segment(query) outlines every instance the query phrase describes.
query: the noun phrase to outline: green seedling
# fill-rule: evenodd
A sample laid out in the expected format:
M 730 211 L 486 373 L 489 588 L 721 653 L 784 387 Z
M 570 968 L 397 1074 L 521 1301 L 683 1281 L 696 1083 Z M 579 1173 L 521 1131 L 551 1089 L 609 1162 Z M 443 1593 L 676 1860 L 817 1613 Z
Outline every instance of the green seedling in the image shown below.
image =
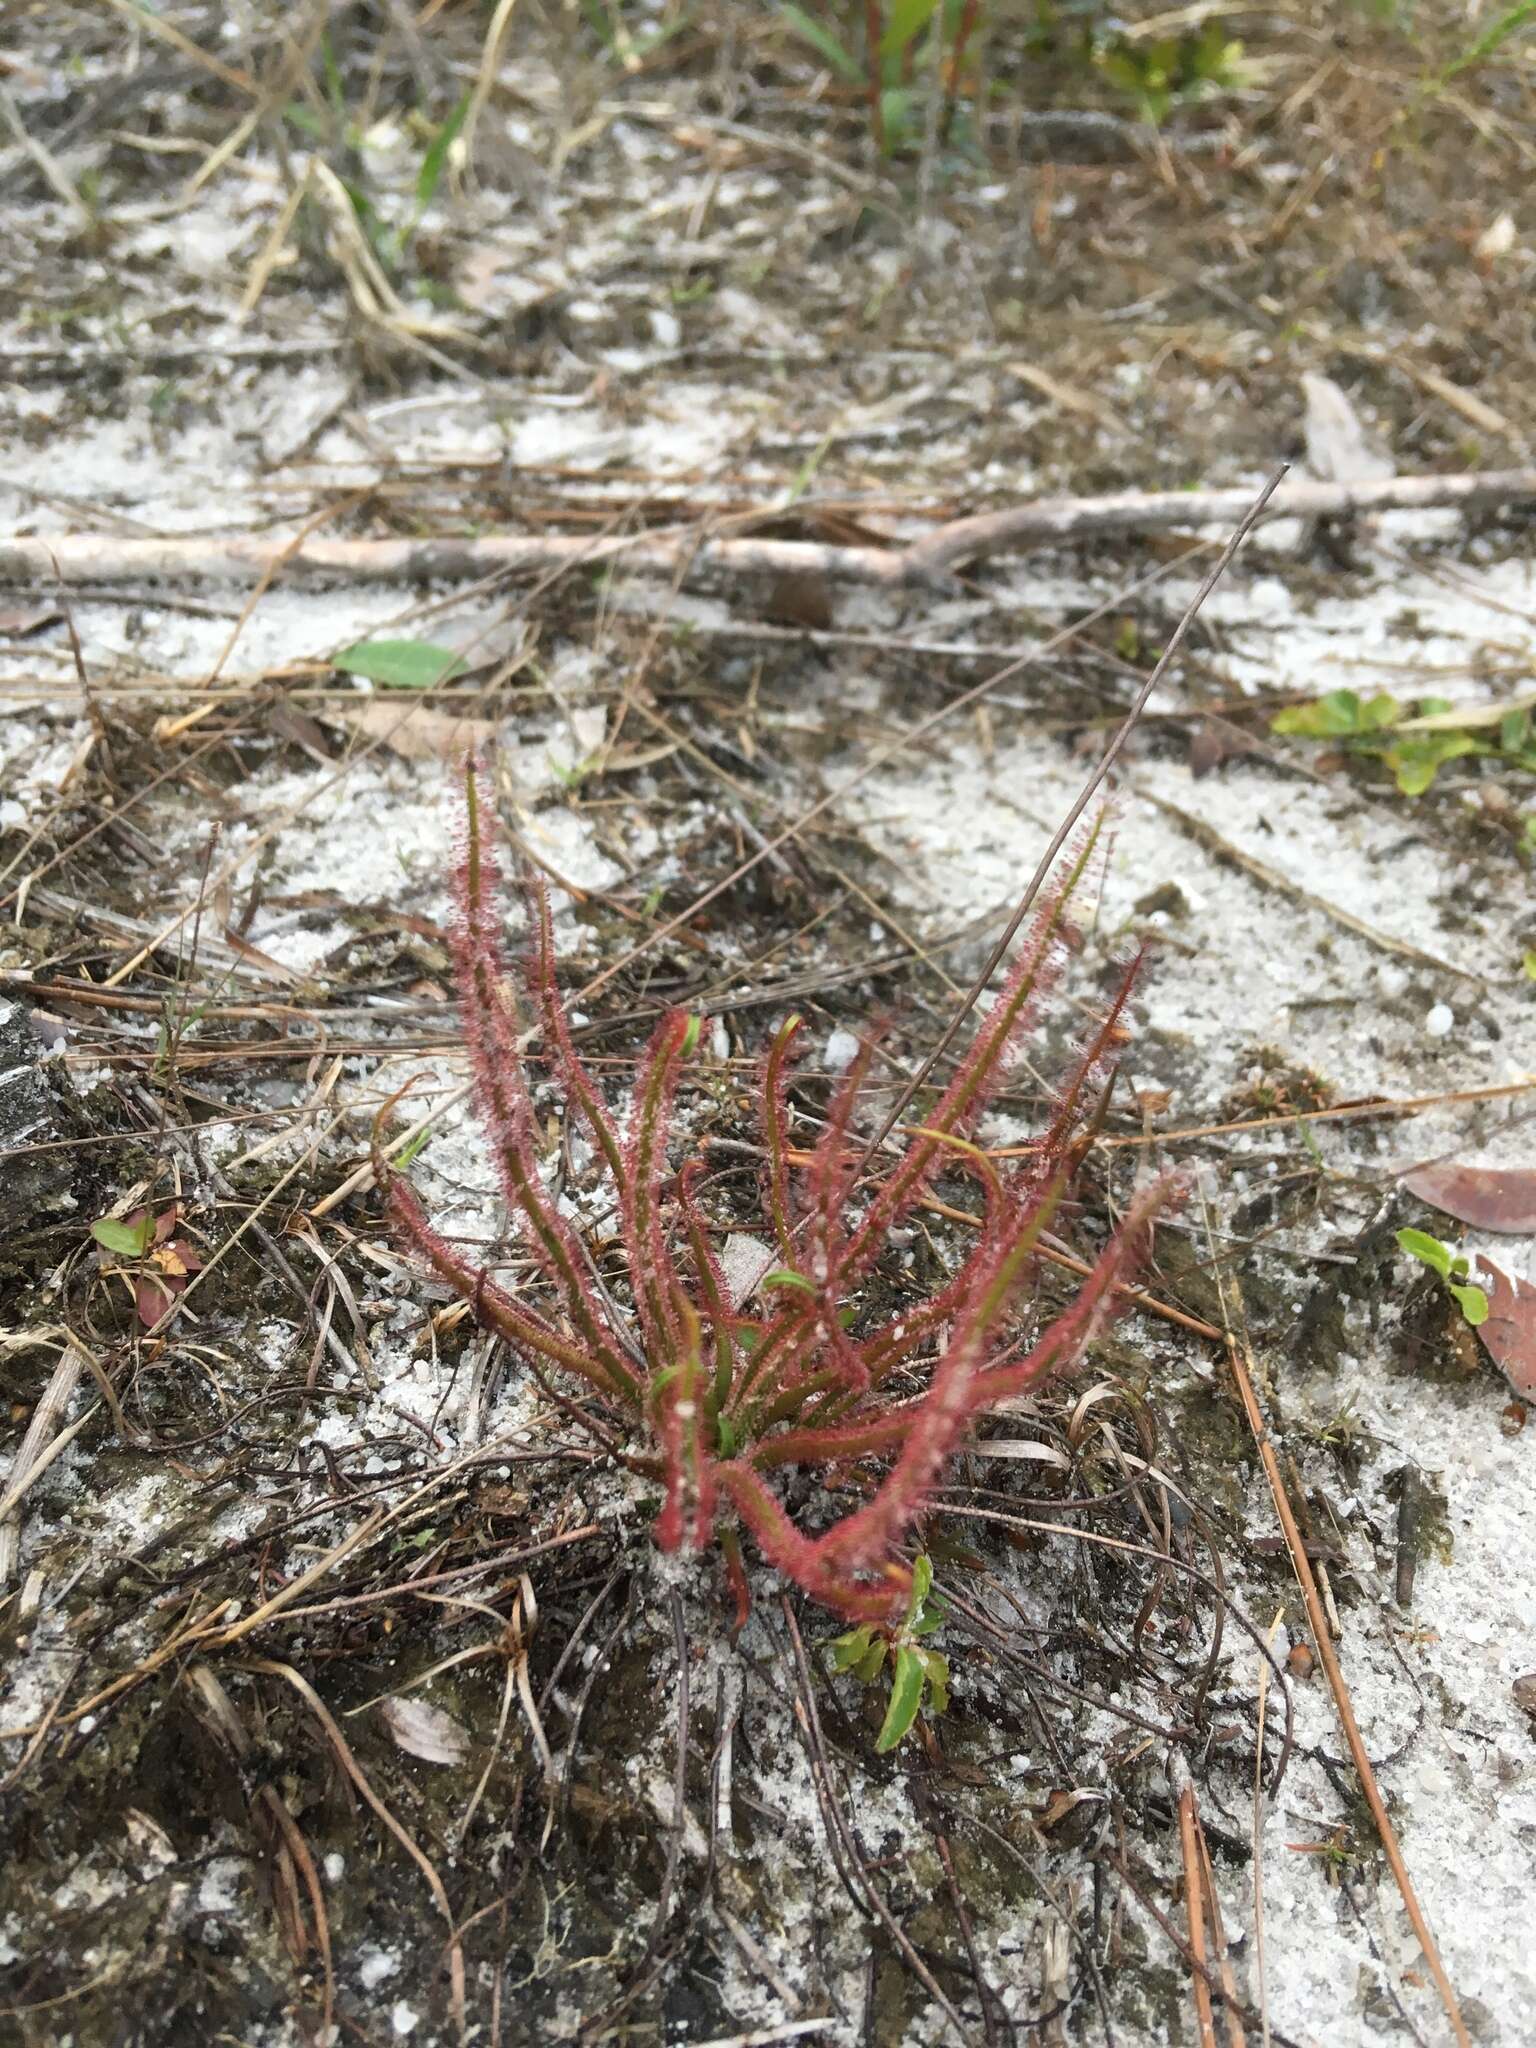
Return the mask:
M 1195 32 L 1148 41 L 1124 34 L 1095 55 L 1096 66 L 1107 81 L 1133 100 L 1141 117 L 1153 126 L 1160 126 L 1176 104 L 1188 103 L 1213 94 L 1238 90 L 1251 81 L 1244 64 L 1242 42 L 1228 37 L 1220 20 L 1210 19 Z
M 937 72 L 942 100 L 935 131 L 941 141 L 948 139 L 961 91 L 974 89 L 967 83 L 966 52 L 973 42 L 984 11 L 979 0 L 896 0 L 887 8 L 877 0 L 865 0 L 860 28 L 847 40 L 816 13 L 792 0 L 780 0 L 778 14 L 793 35 L 813 50 L 840 81 L 858 91 L 868 105 L 872 138 L 881 155 L 895 156 L 916 148 L 924 137 Z
M 691 10 L 681 8 L 668 19 L 648 26 L 638 34 L 625 21 L 621 0 L 582 0 L 582 10 L 594 34 L 609 57 L 631 73 L 640 70 L 646 59 L 690 26 Z
M 943 1654 L 922 1647 L 922 1639 L 942 1626 L 945 1616 L 944 1602 L 932 1593 L 932 1564 L 925 1554 L 915 1559 L 906 1614 L 893 1629 L 866 1622 L 844 1633 L 830 1644 L 833 1670 L 852 1674 L 865 1684 L 877 1683 L 888 1660 L 892 1666 L 891 1692 L 887 1711 L 875 1745 L 880 1754 L 894 1749 L 912 1729 L 927 1694 L 931 1714 L 942 1714 L 948 1706 L 949 1665 Z
M 1462 52 L 1443 67 L 1433 82 L 1433 89 L 1442 88 L 1459 75 L 1486 62 L 1512 37 L 1536 24 L 1536 0 L 1516 0 L 1516 4 L 1503 11 L 1479 37 Z
M 1475 1328 L 1486 1322 L 1489 1312 L 1488 1297 L 1483 1288 L 1469 1281 L 1470 1263 L 1465 1255 L 1453 1253 L 1451 1248 L 1428 1233 L 1412 1228 L 1397 1230 L 1396 1237 L 1400 1248 L 1410 1256 L 1427 1266 L 1439 1276 L 1469 1325 Z
M 421 1154 L 431 1139 L 430 1129 L 422 1128 L 392 1155 L 392 1163 L 403 1172 Z
M 154 1220 L 149 1210 L 139 1210 L 129 1219 L 101 1218 L 91 1224 L 91 1236 L 107 1251 L 124 1258 L 141 1258 L 147 1250 L 154 1236 Z
M 1455 707 L 1446 699 L 1425 698 L 1413 710 L 1385 692 L 1366 698 L 1348 689 L 1279 711 L 1270 724 L 1273 733 L 1332 742 L 1351 754 L 1383 760 L 1403 795 L 1416 796 L 1429 789 L 1444 762 L 1468 756 L 1496 759 L 1521 772 L 1536 774 L 1536 741 L 1532 731 L 1532 705 Z
M 122 1279 L 131 1293 L 140 1324 L 146 1331 L 153 1328 L 202 1267 L 202 1258 L 193 1244 L 175 1234 L 180 1220 L 181 1204 L 174 1202 L 157 1216 L 146 1206 L 122 1218 L 104 1217 L 90 1224 L 91 1235 L 104 1253 L 122 1264 L 103 1264 L 103 1271 Z

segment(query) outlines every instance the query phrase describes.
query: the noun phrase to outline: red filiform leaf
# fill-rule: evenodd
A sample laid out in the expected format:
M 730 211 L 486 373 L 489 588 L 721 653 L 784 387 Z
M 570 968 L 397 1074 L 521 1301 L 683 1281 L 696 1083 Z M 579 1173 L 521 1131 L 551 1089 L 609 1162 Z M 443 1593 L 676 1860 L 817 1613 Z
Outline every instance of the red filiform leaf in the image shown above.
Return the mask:
M 454 946 L 457 991 L 480 1111 L 505 1194 L 543 1283 L 538 1306 L 526 1306 L 448 1246 L 389 1162 L 376 1125 L 373 1169 L 403 1236 L 512 1348 L 548 1395 L 632 1469 L 664 1485 L 655 1538 L 664 1550 L 720 1547 L 741 1620 L 746 1609 L 738 1524 L 771 1563 L 813 1598 L 851 1619 L 889 1621 L 908 1598 L 910 1575 L 899 1551 L 976 1418 L 1072 1365 L 1109 1315 L 1118 1282 L 1143 1241 L 1160 1191 L 1141 1197 L 1066 1310 L 1046 1317 L 1034 1299 L 1038 1244 L 1103 1113 L 1134 965 L 1033 1145 L 1000 1167 L 968 1135 L 1002 1086 L 1072 939 L 1069 902 L 1095 847 L 1092 831 L 1070 853 L 992 1004 L 933 1107 L 908 1125 L 905 1150 L 871 1178 L 853 1130 L 872 1053 L 867 1044 L 832 1097 L 810 1150 L 795 1142 L 791 1060 L 799 1019 L 779 1028 L 763 1067 L 760 1101 L 766 1160 L 760 1230 L 776 1239 L 781 1266 L 761 1287 L 755 1314 L 728 1289 L 697 1194 L 699 1162 L 672 1169 L 673 1103 L 697 1029 L 681 1012 L 664 1016 L 639 1064 L 628 1124 L 615 1119 L 576 1051 L 557 989 L 551 919 L 541 888 L 531 887 L 535 945 L 524 978 L 550 1080 L 592 1133 L 618 1221 L 628 1274 L 603 1273 L 547 1190 L 519 1020 L 508 997 L 494 900 L 496 875 L 471 768 Z M 877 1270 L 902 1219 L 942 1175 L 980 1183 L 975 1240 L 956 1272 L 893 1315 Z M 854 1510 L 813 1531 L 797 1525 L 774 1486 L 785 1467 L 824 1469 L 876 1460 L 874 1487 Z M 169 1269 L 152 1283 L 162 1304 L 186 1276 Z M 187 1247 L 163 1241 L 154 1263 L 173 1270 Z M 585 1408 L 551 1382 L 585 1382 Z
M 1401 1185 L 1411 1193 L 1471 1227 L 1500 1233 L 1529 1234 L 1536 1231 L 1536 1169 L 1492 1169 L 1436 1162 L 1416 1168 L 1401 1176 Z

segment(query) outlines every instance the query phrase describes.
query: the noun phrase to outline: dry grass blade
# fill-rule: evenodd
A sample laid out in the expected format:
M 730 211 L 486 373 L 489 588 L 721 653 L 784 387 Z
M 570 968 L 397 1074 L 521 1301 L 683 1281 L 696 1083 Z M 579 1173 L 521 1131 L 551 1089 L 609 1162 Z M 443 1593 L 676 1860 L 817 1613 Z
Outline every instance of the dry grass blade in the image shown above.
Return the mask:
M 1263 1838 L 1265 1802 L 1263 1780 L 1267 1718 L 1269 1667 L 1274 1641 L 1284 1618 L 1284 1607 L 1277 1609 L 1266 1639 L 1269 1656 L 1260 1660 L 1256 1713 L 1256 1735 L 1254 1757 L 1251 1836 L 1255 1964 L 1260 2022 L 1261 2048 L 1269 2048 L 1271 2032 L 1268 2012 L 1263 1873 Z
M 246 1668 L 281 1678 L 298 1692 L 319 1722 L 340 1763 L 362 1797 L 421 1870 L 449 1932 L 448 1951 L 454 2020 L 461 2039 L 466 2039 L 466 1991 L 464 1959 L 450 1903 L 436 1868 L 377 1793 L 354 1757 L 337 1723 L 307 1680 L 291 1665 L 277 1660 L 256 1659 Z
M 204 49 L 159 12 L 134 0 L 107 0 L 107 4 L 127 19 L 134 29 L 144 31 L 160 39 L 241 94 L 255 98 L 260 97 L 260 88 L 248 72 L 228 65 Z
M 1393 1875 L 1460 2048 L 1470 2048 L 1470 2039 L 1459 2006 L 1411 1881 L 1357 1723 L 1306 1548 L 1289 1501 L 1272 1442 L 1259 1406 L 1247 1360 L 1235 1339 L 1229 1342 L 1228 1361 L 1266 1474 L 1305 1606 L 1317 1653 L 1324 1667 L 1346 1740 Z
M 1228 1363 L 1265 1473 L 1305 1607 L 1315 1649 L 1326 1674 L 1347 1746 L 1405 1909 L 1446 2012 L 1458 2048 L 1471 2048 L 1471 2041 L 1454 1992 L 1416 1894 L 1361 1735 L 1306 1547 L 1288 1496 L 1273 1443 L 1255 1392 L 1247 1350 L 1234 1335 L 1228 1338 Z
M 1245 2048 L 1246 2040 L 1239 2015 L 1240 2005 L 1230 1951 L 1225 1932 L 1208 1844 L 1197 1806 L 1192 1805 L 1193 1829 L 1200 1871 L 1219 1963 L 1219 1971 L 1228 2006 L 1228 2048 Z
M 909 1084 L 903 1089 L 864 1154 L 860 1167 L 867 1168 L 955 1038 L 986 989 L 1029 914 L 1067 840 L 1123 750 L 1151 696 L 1175 659 L 1193 622 L 1277 490 L 1288 469 L 1283 464 L 1247 508 L 1242 519 L 1191 599 L 1160 657 L 1045 850 L 1014 911 L 957 1014 Z
M 310 1900 L 314 1941 L 320 1955 L 323 1974 L 323 2002 L 320 2039 L 327 2039 L 331 2031 L 334 2009 L 335 1985 L 330 1928 L 319 1874 L 304 1836 L 274 1786 L 264 1785 L 257 1795 L 257 1809 L 266 1815 L 285 1856 L 301 1877 Z M 308 1944 L 296 1901 L 293 1902 L 293 1953 L 298 1961 Z
M 28 1491 L 97 1411 L 94 1407 L 61 1432 L 60 1426 L 86 1364 L 70 1332 L 53 1329 L 45 1329 L 16 1336 L 0 1337 L 0 1346 L 6 1350 L 35 1348 L 60 1335 L 64 1341 L 56 1367 L 41 1398 L 37 1402 L 11 1468 L 9 1481 L 0 1497 L 0 1587 L 6 1586 L 14 1575 L 19 1552 L 20 1530 L 19 1506 Z
M 1427 1110 L 1465 1103 L 1500 1099 L 1536 1088 L 1536 1075 L 1523 1074 L 1508 1082 L 1414 1097 L 1369 1101 L 1179 1128 L 1173 1130 L 1099 1137 L 1096 1142 L 1103 1149 L 1169 1144 L 1256 1130 L 1330 1121 L 1362 1120 L 1377 1117 L 1408 1117 Z
M 789 1598 L 782 1601 L 782 1610 L 791 1643 L 799 1691 L 795 1704 L 796 1719 L 809 1759 L 818 1802 L 833 1860 L 851 1897 L 869 1911 L 884 1927 L 911 1971 L 936 2004 L 959 2040 L 971 2048 L 972 2035 L 893 1915 L 870 1878 L 837 1797 L 822 1738 L 811 1667 Z
M 1216 2048 L 1211 1990 L 1206 1971 L 1207 1956 L 1204 1919 L 1204 1884 L 1195 1832 L 1196 1824 L 1193 1786 L 1186 1783 L 1179 1796 L 1178 1813 L 1186 1911 L 1190 1949 L 1196 1966 L 1192 1978 L 1199 2048 Z

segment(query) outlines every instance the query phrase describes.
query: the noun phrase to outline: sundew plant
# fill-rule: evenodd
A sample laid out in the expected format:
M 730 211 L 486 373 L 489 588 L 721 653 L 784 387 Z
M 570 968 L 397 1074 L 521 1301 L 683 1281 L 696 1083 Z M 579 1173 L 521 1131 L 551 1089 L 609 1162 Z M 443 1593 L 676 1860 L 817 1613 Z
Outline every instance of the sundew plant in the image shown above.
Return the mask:
M 501 950 L 497 868 L 472 767 L 456 886 L 455 975 L 480 1118 L 536 1278 L 517 1293 L 470 1263 L 437 1231 L 375 1129 L 374 1170 L 401 1233 L 562 1405 L 627 1465 L 663 1485 L 655 1538 L 664 1552 L 720 1548 L 743 1613 L 747 1594 L 739 1535 L 814 1600 L 850 1621 L 891 1627 L 911 1602 L 912 1570 L 901 1549 L 934 1486 L 975 1421 L 1072 1363 L 1102 1324 L 1157 1197 L 1141 1196 L 1064 1311 L 1043 1315 L 1034 1288 L 1040 1247 L 1104 1101 L 1135 969 L 1128 971 L 1031 1147 L 1004 1167 L 974 1143 L 974 1127 L 1008 1075 L 1016 1046 L 1037 1019 L 1073 934 L 1069 913 L 1098 836 L 1091 831 L 1066 855 L 996 996 L 937 1101 L 874 1166 L 854 1131 L 875 1048 L 868 1038 L 833 1094 L 813 1147 L 796 1146 L 790 1090 L 801 1019 L 791 1016 L 774 1035 L 762 1068 L 762 1234 L 776 1242 L 778 1263 L 744 1304 L 732 1299 L 700 1196 L 701 1157 L 670 1158 L 674 1102 L 698 1037 L 698 1020 L 678 1011 L 661 1019 L 640 1062 L 627 1118 L 617 1118 L 577 1053 L 558 990 L 550 908 L 541 886 L 529 884 L 535 944 L 521 980 L 526 1012 L 516 1006 Z M 547 1190 L 524 1043 L 536 1034 L 548 1077 L 589 1133 L 617 1215 L 622 1258 L 600 1264 Z M 942 1174 L 973 1184 L 974 1244 L 945 1282 L 894 1311 L 880 1270 L 893 1236 Z M 845 1513 L 792 1514 L 781 1487 L 794 1469 L 842 1481 L 858 1503 Z

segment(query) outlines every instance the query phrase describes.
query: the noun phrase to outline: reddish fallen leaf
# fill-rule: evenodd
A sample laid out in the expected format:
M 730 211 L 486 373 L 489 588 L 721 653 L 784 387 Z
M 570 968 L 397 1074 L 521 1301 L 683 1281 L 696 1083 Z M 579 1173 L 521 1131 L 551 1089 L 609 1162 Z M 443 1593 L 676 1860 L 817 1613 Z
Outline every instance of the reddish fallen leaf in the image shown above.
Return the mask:
M 1493 1169 L 1441 1163 L 1421 1166 L 1401 1176 L 1401 1185 L 1424 1201 L 1474 1228 L 1510 1234 L 1536 1233 L 1536 1169 Z
M 1489 1313 L 1476 1332 L 1489 1356 L 1505 1375 L 1516 1394 L 1528 1400 L 1536 1396 L 1536 1283 L 1516 1280 L 1484 1255 L 1478 1262 L 1478 1279 L 1488 1297 Z
M 180 1203 L 173 1203 L 155 1219 L 152 1240 L 131 1280 L 136 1312 L 143 1328 L 152 1329 L 202 1266 L 201 1256 L 189 1241 L 172 1236 L 180 1217 Z M 141 1224 L 147 1213 L 141 1208 L 124 1220 L 129 1228 Z

